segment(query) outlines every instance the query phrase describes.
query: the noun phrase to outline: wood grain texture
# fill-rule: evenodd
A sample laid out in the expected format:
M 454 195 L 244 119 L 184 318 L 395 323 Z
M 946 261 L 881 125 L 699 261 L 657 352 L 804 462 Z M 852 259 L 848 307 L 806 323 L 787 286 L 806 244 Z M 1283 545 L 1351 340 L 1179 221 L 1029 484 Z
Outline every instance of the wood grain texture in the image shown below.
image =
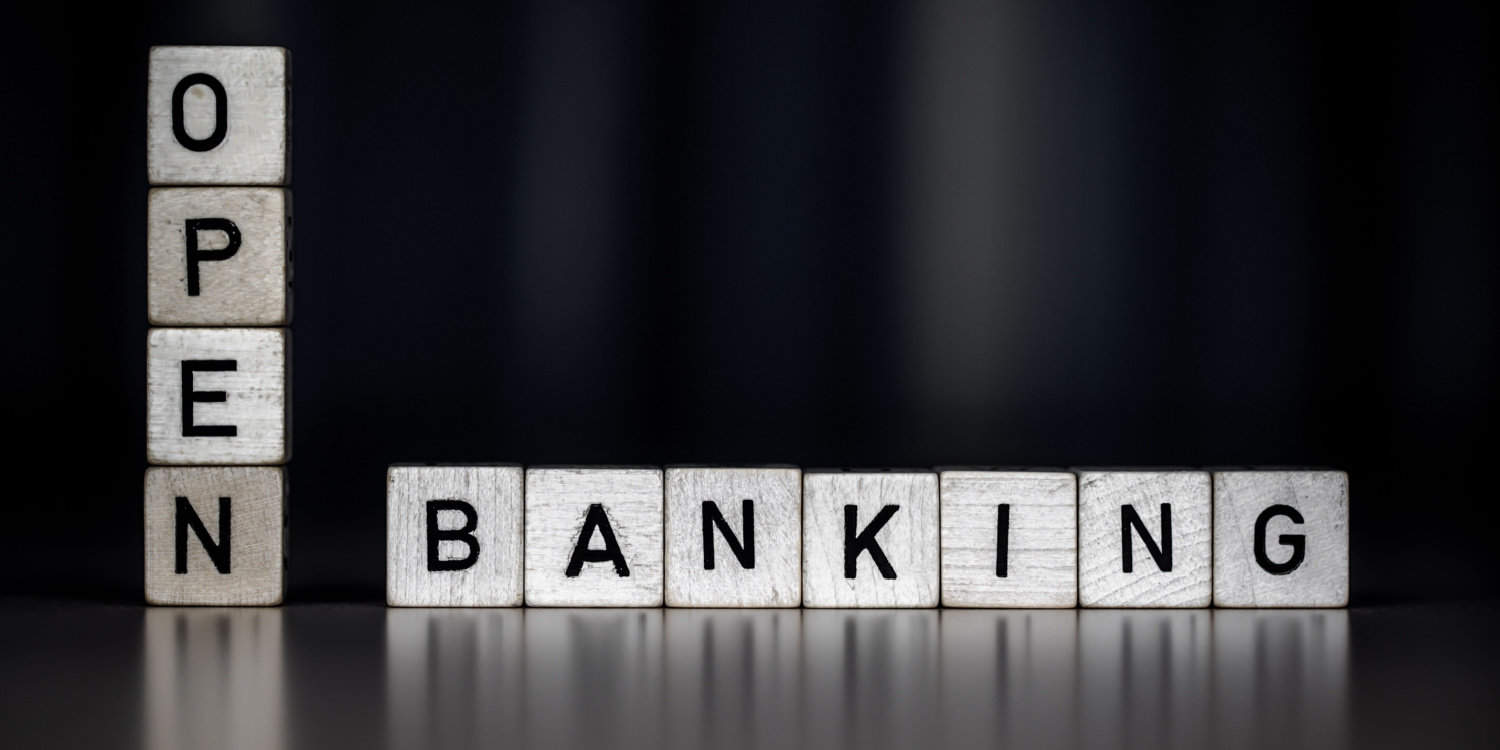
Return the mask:
M 1212 597 L 1212 528 L 1209 474 L 1196 471 L 1087 471 L 1079 473 L 1079 602 L 1086 607 L 1208 607 Z M 1122 539 L 1122 506 L 1132 505 L 1152 537 L 1163 546 L 1161 504 L 1171 505 L 1173 562 L 1171 571 L 1161 570 L 1137 533 L 1131 532 L 1133 572 L 1124 573 Z
M 284 185 L 290 181 L 290 97 L 289 52 L 280 47 L 235 47 L 167 46 L 150 49 L 147 112 L 147 164 L 150 185 Z M 195 151 L 185 147 L 174 134 L 172 111 L 173 91 L 185 77 L 199 72 L 214 77 L 224 89 L 226 119 L 222 141 L 207 151 Z M 215 95 L 207 85 L 190 85 L 183 97 L 183 124 L 188 137 L 205 140 L 215 131 Z
M 866 472 L 810 471 L 804 473 L 803 604 L 807 607 L 936 607 L 939 602 L 939 537 L 937 473 L 930 472 Z M 862 532 L 886 505 L 900 506 L 876 537 L 897 578 L 884 579 L 867 551 L 857 557 L 855 579 L 844 577 L 845 505 L 857 506 L 856 533 Z
M 386 574 L 387 603 L 392 606 L 427 606 L 512 607 L 523 603 L 524 536 L 523 469 L 518 466 L 395 466 L 389 468 L 387 478 L 387 549 Z M 472 565 L 458 570 L 428 570 L 428 501 L 457 500 L 470 504 L 475 515 L 475 528 L 469 532 L 479 547 Z M 439 541 L 439 560 L 464 560 L 471 554 L 466 542 L 455 540 Z M 442 510 L 437 513 L 438 529 L 455 530 L 464 528 L 468 519 L 459 510 Z
M 1214 474 L 1214 604 L 1221 607 L 1344 607 L 1349 601 L 1348 477 L 1342 471 L 1267 471 L 1220 471 Z M 1295 553 L 1293 545 L 1302 544 L 1301 562 L 1292 570 L 1277 575 L 1258 562 L 1255 553 L 1257 519 L 1265 512 L 1263 551 L 1273 567 L 1290 563 Z M 1302 517 L 1299 524 L 1284 513 L 1272 509 L 1283 505 Z M 1283 535 L 1292 535 L 1287 544 L 1282 543 Z
M 664 490 L 662 470 L 653 468 L 544 467 L 527 469 L 525 496 L 525 598 L 527 606 L 596 606 L 657 607 L 662 605 L 664 580 L 663 517 Z M 602 506 L 628 567 L 628 576 L 619 576 L 611 562 L 584 563 L 577 576 L 565 575 L 592 503 Z M 600 533 L 591 534 L 589 549 L 605 549 Z
M 951 607 L 1075 607 L 1077 602 L 1077 486 L 1075 474 L 1067 472 L 947 470 L 940 472 L 942 564 L 942 604 Z M 998 575 L 1000 505 L 1007 505 L 1008 536 L 1005 540 L 1005 577 Z
M 158 328 L 148 331 L 147 447 L 148 461 L 154 464 L 187 465 L 234 465 L 279 464 L 290 461 L 289 389 L 290 333 L 286 328 L 256 329 L 232 328 L 201 329 Z M 234 371 L 196 372 L 193 377 L 193 391 L 223 391 L 225 401 L 192 403 L 194 425 L 235 426 L 235 436 L 183 435 L 183 363 L 188 360 L 233 361 Z
M 681 467 L 666 470 L 666 605 L 684 607 L 797 607 L 801 602 L 801 471 L 794 468 Z M 716 526 L 713 532 L 715 569 L 705 570 L 702 503 L 713 501 L 742 546 L 746 541 L 742 500 L 753 500 L 754 569 L 744 568 Z
M 149 323 L 160 326 L 273 326 L 291 323 L 290 274 L 290 192 L 277 188 L 159 188 L 149 191 L 147 225 L 148 277 L 147 298 Z M 197 295 L 189 294 L 188 219 L 227 219 L 238 231 L 238 247 L 230 258 L 197 262 Z M 230 242 L 224 231 L 198 230 L 194 232 L 199 251 L 224 249 Z
M 283 469 L 275 467 L 154 467 L 146 470 L 144 495 L 145 557 L 145 587 L 147 603 L 159 605 L 229 605 L 270 606 L 282 603 L 284 587 L 284 549 L 285 485 Z M 219 572 L 198 535 L 189 527 L 186 538 L 186 573 L 177 573 L 176 547 L 177 497 L 185 497 L 216 545 L 228 548 L 228 573 Z M 220 535 L 220 498 L 229 498 L 230 520 L 228 541 Z

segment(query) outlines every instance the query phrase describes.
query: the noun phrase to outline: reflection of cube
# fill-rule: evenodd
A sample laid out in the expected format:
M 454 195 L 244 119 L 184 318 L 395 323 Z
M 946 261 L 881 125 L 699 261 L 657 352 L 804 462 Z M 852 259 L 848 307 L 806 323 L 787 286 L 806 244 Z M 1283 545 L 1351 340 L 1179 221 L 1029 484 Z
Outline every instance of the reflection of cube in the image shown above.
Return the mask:
M 1248 471 L 1215 472 L 1214 478 L 1214 604 L 1223 607 L 1340 607 L 1348 605 L 1349 589 L 1348 475 L 1339 471 Z
M 679 467 L 666 470 L 666 603 L 672 607 L 798 607 L 801 602 L 801 471 L 795 468 Z
M 393 606 L 518 606 L 522 603 L 523 539 L 523 469 L 518 466 L 413 466 L 390 466 L 387 479 L 387 602 Z
M 289 273 L 290 269 L 289 192 L 279 188 L 160 188 L 151 190 L 148 199 L 148 319 L 154 325 L 219 326 L 260 326 L 287 325 L 290 321 Z
M 940 473 L 942 563 L 942 604 L 953 607 L 1075 607 L 1077 602 L 1077 485 L 1075 475 L 1069 472 L 945 470 Z
M 531 468 L 526 471 L 525 508 L 525 602 L 533 606 L 623 606 L 656 607 L 663 604 L 663 477 L 660 468 L 573 468 Z
M 1208 607 L 1212 596 L 1212 545 L 1211 490 L 1209 474 L 1197 471 L 1085 471 L 1079 473 L 1079 599 L 1084 607 Z
M 280 47 L 153 47 L 150 53 L 147 113 L 147 155 L 148 179 L 151 184 L 226 185 L 280 185 L 289 183 L 289 53 Z
M 145 583 L 147 603 L 162 605 L 230 605 L 267 606 L 281 604 L 284 588 L 284 473 L 279 467 L 152 467 L 145 475 Z
M 290 438 L 288 426 L 289 334 L 286 329 L 162 329 L 148 331 L 147 438 L 148 461 L 155 464 L 279 464 L 290 460 Z
M 939 539 L 937 474 L 929 471 L 873 471 L 865 472 L 809 471 L 804 473 L 803 600 L 806 607 L 936 607 L 939 602 Z

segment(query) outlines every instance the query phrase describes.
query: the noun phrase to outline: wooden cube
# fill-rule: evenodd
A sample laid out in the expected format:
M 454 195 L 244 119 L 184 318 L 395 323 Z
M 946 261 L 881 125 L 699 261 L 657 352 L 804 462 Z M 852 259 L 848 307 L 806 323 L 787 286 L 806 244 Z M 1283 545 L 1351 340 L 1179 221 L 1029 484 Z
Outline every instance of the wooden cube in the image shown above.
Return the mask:
M 289 52 L 280 47 L 234 47 L 153 47 L 150 51 L 147 112 L 147 164 L 150 185 L 284 185 L 290 181 L 290 97 Z
M 1079 473 L 1079 600 L 1084 607 L 1208 607 L 1212 597 L 1212 530 L 1209 474 L 1197 471 L 1085 471 Z
M 1075 607 L 1077 602 L 1077 481 L 1071 472 L 945 470 L 940 473 L 942 565 L 942 604 L 949 607 Z
M 798 607 L 801 602 L 801 471 L 794 468 L 749 468 L 679 467 L 666 470 L 666 605 L 684 607 Z
M 1347 607 L 1349 596 L 1348 476 L 1342 471 L 1251 471 L 1214 472 L 1214 604 L 1221 607 Z
M 657 468 L 612 468 L 546 467 L 527 469 L 525 496 L 525 599 L 528 606 L 594 606 L 657 607 L 663 604 L 663 474 Z
M 390 606 L 426 606 L 509 607 L 523 604 L 523 469 L 518 466 L 437 466 L 399 465 L 390 467 L 387 478 L 387 601 Z
M 804 474 L 803 603 L 805 607 L 936 607 L 939 602 L 939 539 L 937 474 L 929 471 L 809 471 Z
M 159 605 L 231 605 L 268 606 L 281 604 L 284 587 L 285 484 L 281 467 L 152 467 L 145 474 L 145 583 L 147 603 Z
M 285 329 L 185 329 L 163 328 L 148 331 L 147 447 L 148 461 L 157 464 L 217 465 L 278 464 L 290 460 L 289 399 L 289 332 Z
M 290 192 L 277 188 L 160 188 L 151 190 L 148 197 L 148 320 L 157 326 L 283 326 L 290 322 Z

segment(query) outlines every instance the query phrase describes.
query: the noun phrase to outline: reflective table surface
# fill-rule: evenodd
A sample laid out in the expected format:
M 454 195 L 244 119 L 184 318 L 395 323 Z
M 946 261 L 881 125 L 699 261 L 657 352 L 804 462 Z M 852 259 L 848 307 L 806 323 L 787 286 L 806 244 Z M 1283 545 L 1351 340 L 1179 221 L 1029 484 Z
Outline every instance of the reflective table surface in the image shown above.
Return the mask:
M 623 610 L 400 610 L 361 604 L 296 605 L 278 609 L 177 609 L 11 599 L 2 607 L 5 747 L 255 748 L 260 747 L 858 747 L 987 746 L 1187 747 L 1494 746 L 1500 735 L 1500 649 L 1495 638 L 1500 609 L 1491 604 L 1400 606 L 1327 611 Z

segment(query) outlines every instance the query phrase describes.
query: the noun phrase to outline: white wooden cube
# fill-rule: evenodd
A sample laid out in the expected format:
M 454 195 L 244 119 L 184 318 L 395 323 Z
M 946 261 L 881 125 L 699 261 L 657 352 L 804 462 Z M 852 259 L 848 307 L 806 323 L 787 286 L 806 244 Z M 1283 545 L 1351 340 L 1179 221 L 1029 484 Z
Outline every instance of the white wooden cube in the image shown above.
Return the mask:
M 663 475 L 659 468 L 545 467 L 526 470 L 525 507 L 525 602 L 530 606 L 659 607 L 663 602 Z
M 1212 597 L 1212 534 L 1210 477 L 1201 471 L 1085 471 L 1079 473 L 1079 598 L 1083 607 L 1208 607 Z
M 1348 477 L 1343 471 L 1251 471 L 1220 471 L 1214 474 L 1214 604 L 1221 607 L 1344 607 L 1349 601 Z
M 801 471 L 794 468 L 675 467 L 666 470 L 666 604 L 677 607 L 795 607 L 801 604 Z
M 937 607 L 939 602 L 939 538 L 937 474 L 925 471 L 809 471 L 804 474 L 803 603 L 806 607 L 886 608 L 897 607 Z
M 161 328 L 148 331 L 147 447 L 148 461 L 155 464 L 190 465 L 280 464 L 290 460 L 289 399 L 289 332 L 283 328 L 255 329 L 189 329 Z
M 150 50 L 147 113 L 147 161 L 149 182 L 154 185 L 281 185 L 290 181 L 290 97 L 289 52 L 278 47 L 161 46 Z
M 1071 472 L 946 470 L 940 472 L 942 567 L 942 604 L 947 607 L 1075 607 L 1077 602 L 1077 481 Z
M 281 188 L 159 188 L 149 191 L 147 224 L 148 276 L 147 302 L 149 323 L 160 326 L 269 326 L 289 324 L 291 315 L 290 280 L 290 193 Z
M 268 606 L 281 604 L 284 587 L 284 551 L 285 485 L 283 469 L 275 467 L 152 467 L 145 474 L 144 509 L 145 535 L 145 586 L 147 603 L 159 605 L 229 605 Z
M 523 601 L 524 540 L 523 469 L 518 466 L 441 466 L 397 465 L 389 468 L 387 478 L 387 601 L 390 606 L 445 607 L 519 607 Z

